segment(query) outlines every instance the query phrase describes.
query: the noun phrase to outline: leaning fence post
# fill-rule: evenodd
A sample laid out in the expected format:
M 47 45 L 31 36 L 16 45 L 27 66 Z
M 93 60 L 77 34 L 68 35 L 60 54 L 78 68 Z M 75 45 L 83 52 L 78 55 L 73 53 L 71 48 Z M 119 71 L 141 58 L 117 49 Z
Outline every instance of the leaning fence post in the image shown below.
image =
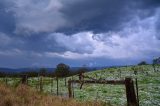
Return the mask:
M 136 77 L 136 87 L 137 99 L 137 105 L 139 106 L 139 94 L 138 91 L 139 93 L 138 86 L 138 82 Z
M 71 80 L 68 80 L 68 86 L 69 98 L 72 98 L 72 89 L 71 84 Z
M 130 78 L 125 78 L 125 82 L 126 92 L 127 102 L 127 106 L 138 106 L 137 103 L 136 93 L 135 92 L 133 80 Z

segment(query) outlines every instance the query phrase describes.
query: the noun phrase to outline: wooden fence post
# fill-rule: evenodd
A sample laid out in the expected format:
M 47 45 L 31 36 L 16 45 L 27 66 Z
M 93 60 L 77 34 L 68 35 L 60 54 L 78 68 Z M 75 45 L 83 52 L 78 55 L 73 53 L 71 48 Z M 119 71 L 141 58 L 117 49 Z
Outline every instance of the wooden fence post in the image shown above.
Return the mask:
M 21 83 L 24 84 L 28 84 L 28 76 L 26 75 L 22 75 Z
M 51 76 L 51 93 L 53 93 L 53 82 L 54 80 Z
M 57 97 L 59 94 L 59 87 L 58 84 L 59 86 L 58 81 L 59 80 L 58 77 L 56 78 L 57 84 Z
M 125 78 L 125 82 L 126 92 L 127 102 L 127 106 L 138 106 L 137 103 L 136 93 L 135 92 L 133 80 L 130 78 Z
M 139 106 L 139 96 L 138 91 L 139 93 L 138 89 L 138 85 L 137 76 L 138 73 L 136 69 L 134 72 L 134 73 L 136 76 L 136 89 L 137 101 L 137 106 Z
M 138 91 L 139 93 L 138 86 L 138 82 L 136 77 L 136 87 L 137 99 L 137 106 L 139 106 L 139 94 Z
M 69 98 L 72 98 L 72 89 L 71 82 L 72 84 L 71 80 L 68 80 L 68 86 Z
M 44 91 L 43 90 L 43 76 L 40 76 L 40 92 Z
M 121 78 L 121 70 L 119 70 L 119 78 Z
M 71 83 L 72 89 L 72 98 L 76 97 L 75 96 L 73 83 Z
M 6 75 L 5 80 L 5 84 L 7 85 L 8 84 L 8 80 Z

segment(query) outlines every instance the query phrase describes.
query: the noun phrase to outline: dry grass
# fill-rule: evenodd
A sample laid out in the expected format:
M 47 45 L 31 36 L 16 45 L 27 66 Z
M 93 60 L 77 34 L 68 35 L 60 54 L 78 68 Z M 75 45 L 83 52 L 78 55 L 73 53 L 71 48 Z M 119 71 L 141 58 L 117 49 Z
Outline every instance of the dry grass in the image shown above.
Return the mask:
M 60 97 L 52 96 L 40 93 L 33 89 L 25 85 L 20 85 L 16 88 L 9 87 L 3 84 L 0 84 L 0 106 L 104 106 L 104 104 L 99 102 L 95 103 L 96 102 L 79 102 L 73 99 L 64 98 Z

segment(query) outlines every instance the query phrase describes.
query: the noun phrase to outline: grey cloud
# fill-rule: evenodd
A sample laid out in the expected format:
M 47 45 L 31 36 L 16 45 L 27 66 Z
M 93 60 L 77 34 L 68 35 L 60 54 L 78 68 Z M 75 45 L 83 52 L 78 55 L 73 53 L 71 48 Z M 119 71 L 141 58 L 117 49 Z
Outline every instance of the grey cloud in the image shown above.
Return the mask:
M 16 20 L 16 26 L 15 33 L 20 35 L 23 34 L 30 35 L 33 33 L 45 32 L 49 32 L 54 31 L 61 27 L 62 27 L 67 24 L 67 22 L 63 17 L 63 13 L 62 15 L 60 11 L 59 13 L 59 10 L 62 6 L 60 2 L 61 1 L 55 0 L 48 0 L 42 1 L 30 0 L 24 1 L 26 0 L 14 0 L 16 1 L 7 0 L 9 1 L 13 3 L 14 4 L 10 7 L 10 11 L 14 12 Z
M 0 47 L 0 51 L 4 51 L 8 50 L 6 51 L 13 49 L 18 49 L 22 51 L 35 52 L 39 53 L 48 52 L 54 52 L 52 51 L 60 53 L 65 51 L 67 49 L 65 49 L 59 45 L 57 45 L 55 40 L 53 39 L 47 39 L 48 34 L 46 34 L 42 33 L 40 36 L 40 34 L 32 36 L 23 36 L 9 35 L 5 33 L 1 33 L 0 31 L 0 40 L 1 44 Z
M 66 15 L 64 15 L 67 20 L 72 24 L 72 27 L 71 27 L 64 29 L 66 31 L 70 29 L 74 32 L 83 31 L 88 31 L 86 30 L 97 32 L 106 32 L 110 30 L 114 30 L 118 29 L 119 25 L 124 22 L 129 20 L 128 19 L 133 15 L 128 12 L 130 12 L 130 8 L 128 7 L 132 4 L 126 0 L 121 1 L 115 0 L 103 0 L 99 1 L 95 0 L 81 0 L 81 1 L 74 3 L 76 2 L 70 3 L 70 2 L 63 6 L 61 12 Z
M 144 0 L 146 1 L 142 0 L 134 0 L 136 1 L 135 4 L 136 5 L 140 6 L 139 7 L 139 8 L 144 9 L 152 9 L 156 8 L 160 6 L 160 1 L 158 0 Z
M 3 63 L 2 60 L 5 60 L 4 65 L 7 65 L 7 61 L 11 66 L 15 62 L 15 66 L 26 64 L 28 65 L 41 64 L 55 64 L 59 62 L 68 62 L 75 65 L 82 64 L 84 58 L 89 62 L 93 62 L 97 60 L 103 65 L 107 59 L 111 60 L 110 64 L 117 64 L 123 60 L 123 64 L 128 63 L 129 59 L 134 60 L 129 63 L 133 63 L 138 60 L 142 59 L 146 59 L 150 60 L 154 56 L 158 56 L 160 52 L 159 48 L 160 44 L 156 37 L 160 39 L 159 28 L 160 30 L 160 4 L 159 0 L 90 0 L 44 0 L 46 1 L 40 0 L 0 0 L 0 43 L 1 41 L 0 50 L 0 56 L 1 58 L 0 63 Z M 10 63 L 9 59 L 16 59 L 11 61 Z M 50 54 L 51 57 L 47 56 L 46 54 Z M 3 55 L 7 55 L 11 55 L 8 57 Z M 17 64 L 15 61 L 17 60 Z
M 160 5 L 160 4 L 159 0 L 124 0 L 103 0 L 99 1 L 95 0 L 69 0 L 71 1 L 65 0 L 47 0 L 43 1 L 31 0 L 24 1 L 26 0 L 14 0 L 16 1 L 7 0 L 10 4 L 10 13 L 5 14 L 7 15 L 1 15 L 8 20 L 10 21 L 8 22 L 7 20 L 7 25 L 3 25 L 6 26 L 9 31 L 9 26 L 13 32 L 13 28 L 14 29 L 16 34 L 23 35 L 34 35 L 34 33 L 49 32 L 47 33 L 54 32 L 61 32 L 69 35 L 75 33 L 77 33 L 83 31 L 92 31 L 96 33 L 106 32 L 111 31 L 115 31 L 123 29 L 123 24 L 128 22 L 133 19 L 136 15 L 141 18 L 146 18 L 154 15 L 155 11 Z M 8 19 L 5 17 L 9 17 L 12 16 L 16 22 L 9 18 Z M 6 28 L 4 27 L 0 28 L 2 29 Z M 14 14 L 14 18 L 13 16 L 13 12 Z M 5 4 L 6 2 L 2 3 Z
M 95 0 L 78 0 L 75 2 L 62 2 L 64 5 L 61 11 L 64 15 L 66 20 L 67 19 L 71 24 L 71 26 L 66 27 L 63 29 L 59 29 L 59 31 L 61 31 L 65 33 L 74 33 L 82 31 L 92 31 L 96 33 L 103 32 L 114 31 L 121 30 L 123 27 L 123 23 L 129 22 L 130 21 L 136 16 L 137 16 L 143 19 L 154 15 L 156 8 L 158 8 L 160 5 L 160 4 L 159 0 L 133 0 L 103 0 L 99 1 Z
M 86 34 L 91 34 L 86 32 L 80 32 L 82 33 L 78 33 L 70 36 L 66 36 L 65 34 L 59 33 L 54 33 L 50 35 L 49 36 L 50 39 L 55 40 L 55 44 L 56 44 L 65 49 L 72 52 L 85 53 L 92 53 L 95 48 L 94 47 L 91 41 L 90 41 L 92 37 L 91 37 Z
M 160 8 L 158 9 L 157 10 L 157 14 L 156 23 L 155 28 L 156 26 L 155 30 L 156 28 L 156 35 L 159 40 L 160 40 Z
M 13 32 L 14 31 L 16 27 L 15 28 L 16 21 L 15 20 L 14 13 L 8 10 L 9 7 L 13 5 L 11 4 L 6 1 L 2 1 L 4 0 L 0 1 L 0 32 L 6 33 L 10 33 L 9 34 Z

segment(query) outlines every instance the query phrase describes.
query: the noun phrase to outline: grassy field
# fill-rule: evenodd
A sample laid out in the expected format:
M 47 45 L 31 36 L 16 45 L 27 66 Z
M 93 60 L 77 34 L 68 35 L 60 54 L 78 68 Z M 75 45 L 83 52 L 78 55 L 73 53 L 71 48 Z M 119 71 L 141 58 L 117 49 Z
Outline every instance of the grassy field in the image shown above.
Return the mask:
M 138 80 L 139 94 L 139 98 L 140 106 L 160 106 L 160 65 L 157 69 L 158 71 L 154 71 L 152 66 L 150 65 L 146 65 L 144 66 L 135 66 L 133 69 L 133 66 L 124 67 L 116 68 L 109 68 L 92 72 L 85 73 L 85 75 L 94 78 L 98 79 L 115 80 L 123 79 L 126 77 L 131 77 L 135 80 L 136 77 Z M 82 89 L 79 89 L 80 85 L 78 84 L 73 84 L 74 92 L 75 99 L 82 101 L 94 100 L 95 101 L 103 101 L 107 103 L 105 104 L 116 106 L 123 106 L 127 103 L 125 91 L 125 86 L 123 85 L 115 85 L 95 84 L 84 84 Z M 45 77 L 43 81 L 44 85 L 43 90 L 44 88 L 44 92 L 52 95 L 56 95 L 56 80 L 51 78 L 47 78 Z M 68 89 L 66 85 L 65 87 L 64 79 L 60 79 L 59 84 L 59 95 L 63 97 L 68 97 Z M 28 82 L 30 86 L 36 89 L 38 89 L 39 82 L 39 78 L 30 78 Z M 8 84 L 13 86 L 17 86 L 19 82 L 19 79 L 13 78 L 8 78 Z M 74 76 L 73 77 L 69 77 L 66 79 L 78 79 L 78 76 Z M 134 74 L 134 70 L 137 70 L 137 75 Z M 5 79 L 1 78 L 2 82 Z

